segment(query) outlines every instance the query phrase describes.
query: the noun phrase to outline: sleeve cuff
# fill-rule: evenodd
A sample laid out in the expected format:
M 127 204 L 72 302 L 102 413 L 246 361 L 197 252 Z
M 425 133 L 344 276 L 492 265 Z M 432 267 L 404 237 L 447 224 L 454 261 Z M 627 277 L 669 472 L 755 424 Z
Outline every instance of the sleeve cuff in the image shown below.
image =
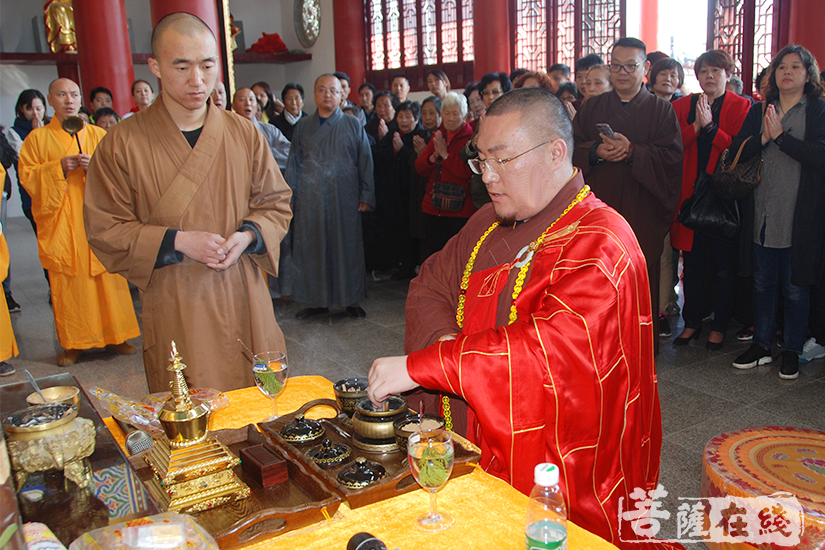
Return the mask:
M 259 230 L 254 223 L 245 220 L 237 231 L 251 230 L 255 235 L 255 240 L 244 251 L 245 254 L 263 254 L 267 252 L 266 245 Z
M 589 165 L 594 165 L 598 164 L 604 160 L 599 158 L 596 151 L 599 144 L 598 142 L 593 144 L 590 149 L 589 160 Z
M 154 268 L 157 269 L 170 265 L 174 265 L 182 262 L 184 256 L 182 253 L 175 250 L 175 241 L 176 235 L 179 230 L 175 229 L 166 229 L 161 244 L 156 260 Z

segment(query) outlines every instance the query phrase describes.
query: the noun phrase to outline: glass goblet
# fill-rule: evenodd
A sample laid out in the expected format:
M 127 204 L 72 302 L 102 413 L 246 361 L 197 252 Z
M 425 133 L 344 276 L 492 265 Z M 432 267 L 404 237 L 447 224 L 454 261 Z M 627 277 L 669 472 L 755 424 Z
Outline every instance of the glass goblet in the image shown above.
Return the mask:
M 453 468 L 454 460 L 454 445 L 450 432 L 441 428 L 436 430 L 417 432 L 410 435 L 408 441 L 408 458 L 411 470 L 415 480 L 430 493 L 430 511 L 414 520 L 415 525 L 422 530 L 429 532 L 438 532 L 447 529 L 453 525 L 454 521 L 453 517 L 446 513 L 437 509 L 436 493 L 447 483 Z
M 253 373 L 257 387 L 263 394 L 270 398 L 272 404 L 273 416 L 266 418 L 265 421 L 272 421 L 278 418 L 276 398 L 283 389 L 288 377 L 288 367 L 286 361 L 285 354 L 278 352 L 270 352 L 257 353 L 253 358 Z

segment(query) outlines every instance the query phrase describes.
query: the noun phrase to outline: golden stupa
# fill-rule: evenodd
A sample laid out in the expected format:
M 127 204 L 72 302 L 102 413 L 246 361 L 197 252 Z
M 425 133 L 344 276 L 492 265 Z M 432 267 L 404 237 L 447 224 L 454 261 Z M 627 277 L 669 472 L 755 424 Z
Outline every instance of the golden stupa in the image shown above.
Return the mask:
M 251 489 L 235 476 L 233 468 L 241 462 L 227 447 L 209 435 L 208 426 L 210 411 L 208 404 L 191 398 L 187 384 L 182 372 L 186 367 L 182 362 L 173 340 L 169 370 L 175 373 L 171 385 L 171 396 L 164 404 L 159 414 L 159 419 L 167 436 L 157 441 L 145 458 L 154 475 L 147 483 L 150 491 L 163 510 L 186 513 L 202 511 L 230 502 L 247 498 Z

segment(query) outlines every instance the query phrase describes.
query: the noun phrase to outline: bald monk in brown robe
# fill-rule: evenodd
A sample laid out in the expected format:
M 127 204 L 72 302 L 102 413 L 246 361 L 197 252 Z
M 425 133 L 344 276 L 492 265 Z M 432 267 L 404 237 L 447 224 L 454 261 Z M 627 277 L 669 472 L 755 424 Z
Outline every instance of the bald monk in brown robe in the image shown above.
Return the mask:
M 167 390 L 170 377 L 166 369 L 172 339 L 189 367 L 185 374 L 191 387 L 211 387 L 224 391 L 254 385 L 250 359 L 238 339 L 255 351 L 286 351 L 283 336 L 277 325 L 262 269 L 277 276 L 279 245 L 291 220 L 290 192 L 260 132 L 249 121 L 206 102 L 218 76 L 217 41 L 209 28 L 196 16 L 174 12 L 160 21 L 153 31 L 150 69 L 162 81 L 163 91 L 153 105 L 116 126 L 101 145 L 90 166 L 85 215 L 89 243 L 110 271 L 121 273 L 141 290 L 145 367 L 150 391 Z
M 582 172 L 596 196 L 615 209 L 628 221 L 636 236 L 646 259 L 651 290 L 651 305 L 654 313 L 659 313 L 660 258 L 662 254 L 664 238 L 672 224 L 681 189 L 683 148 L 678 120 L 670 103 L 649 92 L 644 85 L 644 77 L 649 69 L 645 44 L 635 38 L 621 38 L 611 52 L 610 67 L 613 90 L 590 99 L 582 105 L 573 121 L 575 146 L 573 162 Z M 596 124 L 610 124 L 616 139 L 599 132 Z M 653 342 L 657 349 L 659 341 L 657 337 Z

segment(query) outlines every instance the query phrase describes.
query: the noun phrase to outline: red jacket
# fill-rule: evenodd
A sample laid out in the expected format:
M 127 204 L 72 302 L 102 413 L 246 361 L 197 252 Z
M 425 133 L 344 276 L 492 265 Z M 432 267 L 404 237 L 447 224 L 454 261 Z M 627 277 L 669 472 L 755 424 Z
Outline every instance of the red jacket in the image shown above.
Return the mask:
M 691 107 L 693 95 L 687 95 L 672 103 L 680 125 L 684 150 L 683 173 L 681 196 L 676 211 L 677 217 L 683 202 L 693 194 L 697 174 L 698 152 L 697 138 L 699 134 L 694 129 L 693 123 L 687 122 Z M 726 93 L 719 118 L 719 128 L 712 143 L 712 149 L 706 171 L 712 174 L 723 151 L 728 148 L 732 140 L 740 130 L 751 104 L 748 100 L 734 93 Z M 693 231 L 674 220 L 670 230 L 671 246 L 683 251 L 691 251 L 693 240 Z
M 439 210 L 432 206 L 430 198 L 433 188 L 437 163 L 430 163 L 430 157 L 434 152 L 434 139 L 431 139 L 427 146 L 415 162 L 415 169 L 420 176 L 428 178 L 427 185 L 422 205 L 422 211 L 427 214 L 438 216 L 461 217 L 468 218 L 477 210 L 473 204 L 470 188 L 470 180 L 472 172 L 467 162 L 461 160 L 461 151 L 474 134 L 470 124 L 464 123 L 448 143 L 448 157 L 442 161 L 439 177 L 440 181 L 458 184 L 465 188 L 466 194 L 463 208 L 457 212 L 448 212 Z M 447 140 L 447 132 L 443 125 L 438 130 Z

